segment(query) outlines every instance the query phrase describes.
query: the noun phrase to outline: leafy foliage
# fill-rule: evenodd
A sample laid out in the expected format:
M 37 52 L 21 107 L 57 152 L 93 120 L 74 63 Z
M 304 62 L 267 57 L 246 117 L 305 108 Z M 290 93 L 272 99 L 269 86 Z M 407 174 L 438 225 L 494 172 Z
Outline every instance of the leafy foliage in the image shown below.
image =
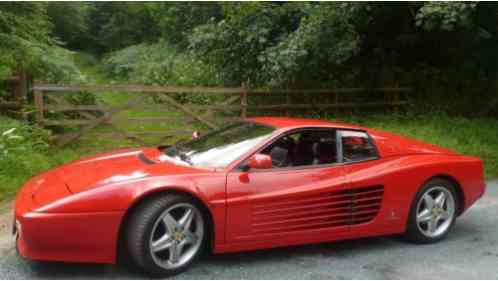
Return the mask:
M 25 151 L 31 149 L 42 151 L 48 147 L 48 140 L 50 136 L 49 131 L 36 127 L 27 125 L 20 122 L 2 117 L 0 117 L 2 121 L 0 131 L 0 158 L 8 157 L 21 151 Z
M 225 4 L 224 8 L 225 18 L 219 21 L 212 20 L 205 24 L 195 28 L 189 38 L 191 50 L 196 54 L 198 59 L 216 68 L 226 83 L 234 85 L 246 82 L 253 84 L 258 84 L 265 80 L 266 74 L 262 68 L 267 57 L 264 53 L 267 49 L 277 44 L 283 35 L 287 34 L 296 28 L 296 18 L 289 15 L 293 4 L 284 4 L 255 3 L 245 4 L 236 3 L 232 4 Z M 273 70 L 280 71 L 277 65 Z
M 264 51 L 257 59 L 263 63 L 262 68 L 265 76 L 272 78 L 264 82 L 273 85 L 280 85 L 294 81 L 298 81 L 306 79 L 313 80 L 313 76 L 310 77 L 309 69 L 316 69 L 315 75 L 323 75 L 331 77 L 325 73 L 321 73 L 320 69 L 327 69 L 331 66 L 338 66 L 346 62 L 354 56 L 359 51 L 360 38 L 353 25 L 351 19 L 353 14 L 347 6 L 327 5 L 323 6 L 311 5 L 303 10 L 304 14 L 300 19 L 299 26 L 295 31 L 289 34 L 282 35 L 280 42 Z
M 188 36 L 192 29 L 209 21 L 210 20 L 220 19 L 222 15 L 222 7 L 216 3 L 205 4 L 207 3 L 185 2 L 161 2 L 159 3 L 149 3 L 148 7 L 154 21 L 157 25 L 161 37 L 169 43 L 182 47 L 186 47 L 188 44 Z
M 117 80 L 150 85 L 167 85 L 190 86 L 216 86 L 219 82 L 213 68 L 196 60 L 187 53 L 180 53 L 168 43 L 164 41 L 159 41 L 158 43 L 150 44 L 145 43 L 128 47 L 110 54 L 104 59 L 104 71 L 109 75 Z M 176 97 L 183 102 L 207 103 L 217 97 L 202 95 L 180 95 Z
M 47 13 L 52 24 L 52 33 L 68 47 L 72 49 L 79 49 L 91 47 L 91 42 L 93 39 L 89 31 L 90 12 L 93 11 L 93 5 L 83 2 L 79 3 L 71 2 L 66 2 L 53 1 L 48 2 Z
M 49 132 L 34 126 L 30 126 L 20 122 L 4 117 L 0 117 L 0 201 L 3 195 L 12 191 L 14 187 L 18 187 L 26 177 L 49 168 L 50 164 L 45 160 L 48 147 L 48 143 L 50 136 Z
M 74 64 L 71 57 L 71 52 L 59 47 L 57 42 L 51 35 L 52 24 L 49 20 L 46 3 L 15 3 L 9 2 L 0 6 L 0 77 L 6 77 L 12 74 L 17 65 L 21 64 L 39 79 L 55 82 L 82 81 L 82 76 L 78 69 Z
M 0 71 L 3 77 L 11 74 L 15 68 L 17 61 L 25 62 L 29 62 L 33 60 L 33 55 L 32 50 L 34 46 L 47 45 L 54 42 L 49 35 L 51 25 L 46 14 L 46 5 L 42 3 L 16 3 L 10 2 L 0 5 Z M 33 28 L 35 25 L 37 28 Z
M 446 3 L 436 2 L 431 2 L 425 4 L 420 8 L 415 17 L 417 26 L 420 26 L 427 30 L 438 30 L 451 31 L 460 28 L 465 28 L 472 25 L 472 15 L 478 5 L 475 3 L 467 3 L 457 2 L 450 5 Z
M 129 47 L 109 54 L 104 60 L 105 71 L 113 77 L 117 77 L 118 79 L 138 83 L 157 85 L 199 85 L 208 86 L 217 84 L 214 71 L 206 65 L 194 60 L 188 53 L 183 53 L 179 52 L 169 44 L 163 41 L 157 43 L 151 44 L 146 43 Z
M 138 44 L 147 41 L 151 41 L 158 38 L 159 32 L 158 26 L 153 17 L 151 7 L 157 4 L 151 3 L 143 3 L 129 2 L 125 3 L 113 2 L 96 2 L 90 4 L 87 21 L 91 46 L 88 48 L 100 54 L 110 51 L 114 51 L 128 46 Z

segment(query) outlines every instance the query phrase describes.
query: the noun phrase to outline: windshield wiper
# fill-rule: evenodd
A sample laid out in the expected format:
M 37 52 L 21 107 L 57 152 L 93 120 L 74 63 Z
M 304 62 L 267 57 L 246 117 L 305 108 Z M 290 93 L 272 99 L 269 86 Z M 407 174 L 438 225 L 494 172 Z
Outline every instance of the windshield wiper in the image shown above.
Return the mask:
M 163 153 L 170 157 L 177 157 L 182 161 L 190 165 L 191 166 L 193 166 L 193 163 L 190 158 L 186 153 L 181 151 L 176 145 L 174 145 L 164 149 L 162 152 Z
M 187 163 L 191 166 L 193 166 L 193 163 L 188 155 L 186 153 L 176 150 L 178 151 L 178 155 L 182 161 L 183 161 Z

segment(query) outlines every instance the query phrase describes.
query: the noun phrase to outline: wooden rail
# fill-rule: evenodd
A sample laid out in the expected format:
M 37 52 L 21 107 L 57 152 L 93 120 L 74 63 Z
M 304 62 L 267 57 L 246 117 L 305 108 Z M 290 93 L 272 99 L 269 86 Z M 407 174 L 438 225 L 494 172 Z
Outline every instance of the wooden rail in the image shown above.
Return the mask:
M 266 111 L 280 112 L 289 117 L 294 112 L 301 112 L 305 110 L 336 110 L 362 108 L 391 108 L 395 110 L 409 102 L 404 97 L 412 90 L 408 88 L 395 87 L 391 88 L 373 88 L 309 89 L 249 89 L 244 86 L 227 88 L 213 87 L 146 86 L 142 85 L 59 85 L 36 83 L 32 88 L 34 92 L 35 115 L 37 123 L 42 126 L 76 126 L 80 127 L 79 131 L 61 136 L 59 144 L 63 145 L 82 136 L 100 125 L 106 125 L 116 130 L 106 135 L 118 135 L 135 141 L 141 144 L 145 143 L 141 136 L 148 135 L 172 136 L 176 134 L 184 135 L 188 130 L 177 130 L 173 132 L 126 132 L 114 125 L 120 122 L 146 124 L 150 122 L 179 122 L 179 118 L 159 116 L 129 117 L 118 116 L 119 112 L 132 108 L 139 107 L 142 112 L 157 110 L 157 104 L 143 104 L 144 98 L 154 96 L 160 99 L 160 103 L 168 106 L 168 110 L 173 109 L 182 114 L 180 120 L 187 125 L 198 123 L 210 129 L 217 128 L 219 123 L 213 118 L 221 114 L 225 115 L 224 120 L 245 118 L 249 115 Z M 64 95 L 79 92 L 88 92 L 98 95 L 111 92 L 136 93 L 125 105 L 117 107 L 104 104 L 84 105 L 74 105 L 64 99 Z M 202 105 L 198 104 L 181 104 L 171 94 L 187 94 L 221 95 L 226 97 L 217 104 Z M 46 120 L 46 112 L 68 114 L 73 117 L 54 120 Z M 380 95 L 380 99 L 359 102 L 349 101 L 345 98 L 350 96 L 360 96 L 364 98 L 368 98 Z M 276 97 L 280 102 L 271 104 L 266 97 Z M 253 97 L 257 98 L 255 103 L 251 103 Z M 100 114 L 93 115 L 96 112 Z
M 340 94 L 378 92 L 390 93 L 411 92 L 411 88 L 402 87 L 380 88 L 348 88 L 326 89 L 248 89 L 244 87 L 223 88 L 221 87 L 194 87 L 172 86 L 156 86 L 134 85 L 65 85 L 43 84 L 38 83 L 33 86 L 33 91 L 54 92 L 90 92 L 94 93 L 105 92 L 149 93 L 176 94 L 180 93 L 193 94 L 242 95 L 244 94 L 251 95 L 289 94 L 328 94 L 335 93 Z

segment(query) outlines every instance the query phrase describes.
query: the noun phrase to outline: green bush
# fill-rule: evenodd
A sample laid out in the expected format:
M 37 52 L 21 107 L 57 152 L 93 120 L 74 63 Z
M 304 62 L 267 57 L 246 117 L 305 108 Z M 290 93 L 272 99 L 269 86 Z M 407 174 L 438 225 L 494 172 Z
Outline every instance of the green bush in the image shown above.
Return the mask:
M 180 52 L 163 40 L 153 44 L 146 43 L 132 46 L 126 48 L 109 54 L 104 60 L 103 70 L 115 82 L 122 82 L 152 85 L 193 86 L 209 86 L 220 85 L 213 68 L 196 60 L 187 52 Z M 175 96 L 180 102 L 204 103 L 208 103 L 217 98 L 212 95 L 185 95 L 179 94 Z
M 23 66 L 39 80 L 51 82 L 82 82 L 83 77 L 74 63 L 71 52 L 61 47 L 62 43 L 53 37 L 51 33 L 52 24 L 47 15 L 47 3 L 9 3 L 0 6 L 0 79 L 12 75 L 19 64 Z
M 87 155 L 110 148 L 100 144 L 93 146 L 89 145 L 83 146 L 79 144 L 73 144 L 62 148 L 49 145 L 52 140 L 52 136 L 50 131 L 25 123 L 5 117 L 0 116 L 0 202 L 4 200 L 12 198 L 19 189 L 29 178 L 61 164 L 80 158 L 84 155 Z
M 8 118 L 4 117 L 0 117 L 0 202 L 3 196 L 11 196 L 15 191 L 27 178 L 51 167 L 51 163 L 48 159 L 49 142 L 51 136 L 49 131 Z

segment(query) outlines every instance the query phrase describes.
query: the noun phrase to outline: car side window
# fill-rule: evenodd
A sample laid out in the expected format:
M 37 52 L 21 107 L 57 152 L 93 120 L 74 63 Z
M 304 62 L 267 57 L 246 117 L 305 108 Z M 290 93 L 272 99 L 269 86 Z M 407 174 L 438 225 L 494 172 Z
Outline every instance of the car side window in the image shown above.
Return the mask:
M 340 135 L 342 147 L 342 154 L 343 162 L 355 162 L 374 159 L 378 158 L 377 151 L 375 146 L 372 140 L 367 133 L 360 131 L 341 130 Z
M 327 129 L 313 130 L 307 129 L 286 135 L 280 138 L 275 141 L 260 153 L 272 156 L 273 168 L 298 167 L 314 165 L 330 164 L 337 163 L 338 159 L 337 154 L 336 131 L 332 129 Z

